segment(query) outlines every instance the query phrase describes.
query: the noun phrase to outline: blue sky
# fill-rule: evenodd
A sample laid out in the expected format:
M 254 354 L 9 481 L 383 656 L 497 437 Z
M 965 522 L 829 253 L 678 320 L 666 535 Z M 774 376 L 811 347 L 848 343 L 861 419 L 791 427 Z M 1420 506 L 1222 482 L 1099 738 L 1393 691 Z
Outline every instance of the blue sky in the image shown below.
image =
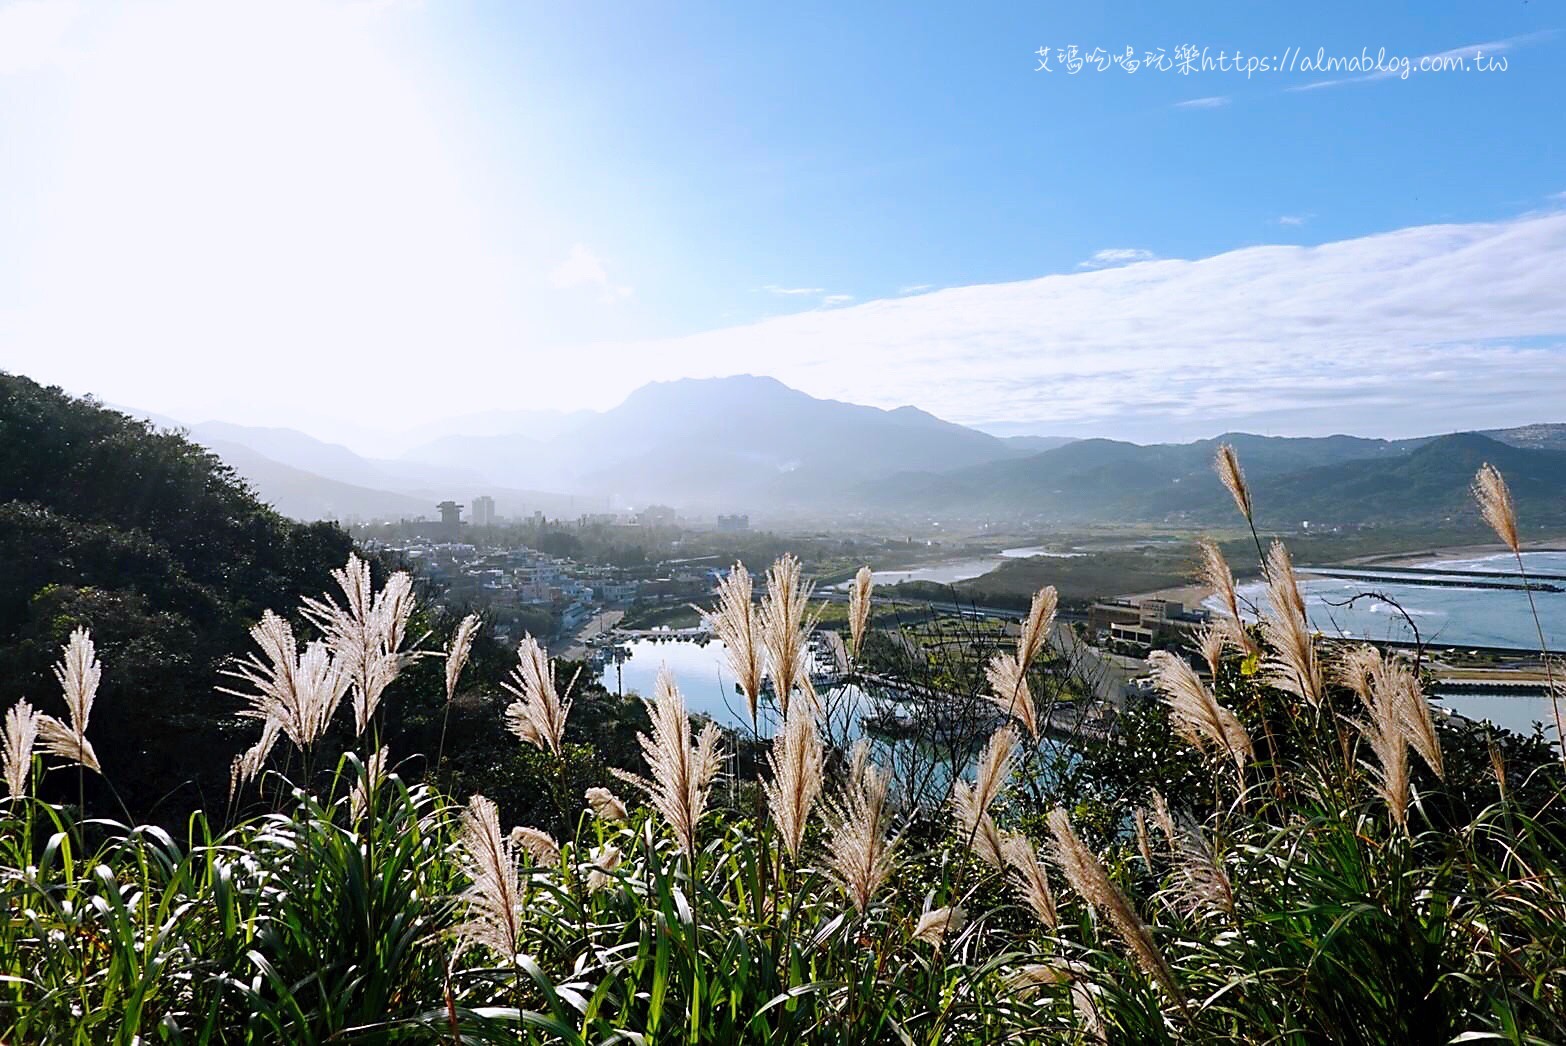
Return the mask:
M 1391 434 L 1565 418 L 1564 352 L 1566 9 L 1547 2 L 1361 4 L 431 4 L 97 5 L 59 0 L 0 0 L 0 232 L 13 246 L 0 256 L 0 366 L 190 420 L 280 421 L 357 439 L 413 416 L 499 408 L 609 406 L 642 380 L 746 371 L 771 373 L 812 393 L 890 406 L 905 402 L 998 430 L 1188 438 L 1234 428 Z M 1037 72 L 1037 48 L 1282 53 L 1492 56 L 1506 70 L 1385 75 L 1150 71 Z

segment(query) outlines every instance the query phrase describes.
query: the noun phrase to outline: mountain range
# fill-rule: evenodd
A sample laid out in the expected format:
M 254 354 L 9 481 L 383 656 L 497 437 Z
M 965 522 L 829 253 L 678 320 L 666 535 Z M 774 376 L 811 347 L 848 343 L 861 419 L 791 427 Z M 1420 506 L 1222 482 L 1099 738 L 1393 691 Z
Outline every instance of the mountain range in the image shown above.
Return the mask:
M 1472 433 L 1390 440 L 1341 435 L 1295 438 L 1233 433 L 1188 443 L 1140 445 L 1117 440 L 995 435 L 955 424 L 908 405 L 891 410 L 812 397 L 770 378 L 748 376 L 649 383 L 610 411 L 507 411 L 473 415 L 456 423 L 467 431 L 445 431 L 396 454 L 371 458 L 293 430 L 205 422 L 188 426 L 189 435 L 222 457 L 284 513 L 300 518 L 338 517 L 395 518 L 433 515 L 435 501 L 491 495 L 501 515 L 563 515 L 664 502 L 694 512 L 748 512 L 763 518 L 881 516 L 1077 524 L 1099 521 L 1210 522 L 1232 511 L 1210 465 L 1220 443 L 1235 445 L 1256 495 L 1259 516 L 1275 523 L 1450 522 L 1470 514 L 1466 486 L 1479 462 L 1490 459 L 1508 474 L 1520 502 L 1566 520 L 1566 425 L 1542 424 Z

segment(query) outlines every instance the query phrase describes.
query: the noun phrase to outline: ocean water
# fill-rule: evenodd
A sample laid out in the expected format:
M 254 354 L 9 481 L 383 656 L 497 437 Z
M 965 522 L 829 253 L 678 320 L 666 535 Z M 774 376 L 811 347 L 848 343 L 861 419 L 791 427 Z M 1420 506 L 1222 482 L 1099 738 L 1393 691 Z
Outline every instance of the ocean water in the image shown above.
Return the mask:
M 941 584 L 950 584 L 982 576 L 996 569 L 1007 559 L 1039 557 L 1060 558 L 1076 558 L 1084 553 L 1054 551 L 1039 545 L 1004 549 L 993 555 L 984 557 L 972 557 L 943 561 L 912 568 L 876 571 L 875 580 L 878 585 L 891 585 L 906 581 L 923 581 Z M 845 582 L 835 587 L 846 589 L 849 583 Z
M 1566 592 L 1533 592 L 1539 623 L 1537 627 L 1525 591 L 1415 586 L 1390 575 L 1373 581 L 1304 577 L 1301 586 L 1312 626 L 1327 635 L 1376 640 L 1414 642 L 1415 632 L 1397 608 L 1373 597 L 1354 598 L 1372 590 L 1396 600 L 1426 643 L 1539 649 L 1539 626 L 1551 652 L 1566 652 Z M 1547 724 L 1547 734 L 1553 737 L 1553 714 L 1549 698 L 1498 694 L 1439 695 L 1435 702 L 1469 718 L 1489 721 L 1506 729 L 1530 734 L 1535 723 Z M 1509 553 L 1474 558 L 1433 560 L 1420 565 L 1435 573 L 1445 569 L 1515 574 L 1517 562 Z M 1566 552 L 1524 552 L 1524 567 L 1532 574 L 1566 575 Z M 1264 585 L 1253 583 L 1239 587 L 1242 600 L 1261 607 L 1264 603 Z M 1351 568 L 1374 574 L 1374 567 Z M 1566 589 L 1566 582 L 1546 582 Z M 1218 609 L 1211 599 L 1208 608 Z
M 1325 634 L 1363 639 L 1414 642 L 1417 635 L 1396 607 L 1372 597 L 1354 598 L 1370 591 L 1382 592 L 1400 605 L 1418 630 L 1418 638 L 1428 643 L 1538 649 L 1539 639 L 1527 594 L 1520 590 L 1413 586 L 1395 576 L 1373 581 L 1306 577 L 1301 581 L 1311 625 Z M 1547 644 L 1553 650 L 1566 650 L 1566 592 L 1534 592 L 1534 599 Z M 1509 554 L 1463 559 L 1443 559 L 1420 564 L 1437 572 L 1443 569 L 1503 573 L 1515 570 L 1515 561 Z M 1524 553 L 1524 566 L 1532 573 L 1566 575 L 1566 552 Z M 1264 586 L 1258 582 L 1240 586 L 1240 595 L 1257 607 L 1264 603 Z M 1373 572 L 1374 567 L 1352 569 Z M 1566 589 L 1566 583 L 1551 582 Z

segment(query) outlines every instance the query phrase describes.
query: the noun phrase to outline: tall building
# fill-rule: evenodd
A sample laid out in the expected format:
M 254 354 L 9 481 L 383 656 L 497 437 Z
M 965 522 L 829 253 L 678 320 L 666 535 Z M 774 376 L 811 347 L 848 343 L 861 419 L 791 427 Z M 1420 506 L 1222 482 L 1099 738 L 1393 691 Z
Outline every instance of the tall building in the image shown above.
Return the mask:
M 474 498 L 471 504 L 471 516 L 470 521 L 473 526 L 481 526 L 485 527 L 493 525 L 495 521 L 495 503 L 493 497 L 482 495 Z
M 462 505 L 454 501 L 448 500 L 440 503 L 436 506 L 441 513 L 441 527 L 445 540 L 456 543 L 460 535 Z

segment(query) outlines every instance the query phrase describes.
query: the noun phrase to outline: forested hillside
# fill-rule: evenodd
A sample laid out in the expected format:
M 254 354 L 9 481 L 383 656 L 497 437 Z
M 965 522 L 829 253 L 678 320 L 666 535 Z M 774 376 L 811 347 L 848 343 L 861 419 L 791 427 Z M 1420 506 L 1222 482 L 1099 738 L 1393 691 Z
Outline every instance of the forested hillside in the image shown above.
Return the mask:
M 228 766 L 241 726 L 232 719 L 233 703 L 213 691 L 221 659 L 247 646 L 246 628 L 268 607 L 293 607 L 301 595 L 319 592 L 331 568 L 342 564 L 352 543 L 334 524 L 293 524 L 262 503 L 218 458 L 185 439 L 19 376 L 0 374 L 0 704 L 24 697 L 52 713 L 61 697 L 48 668 L 73 626 L 89 626 L 112 673 L 106 676 L 93 723 L 106 778 L 117 782 L 124 802 L 140 816 L 225 799 Z

